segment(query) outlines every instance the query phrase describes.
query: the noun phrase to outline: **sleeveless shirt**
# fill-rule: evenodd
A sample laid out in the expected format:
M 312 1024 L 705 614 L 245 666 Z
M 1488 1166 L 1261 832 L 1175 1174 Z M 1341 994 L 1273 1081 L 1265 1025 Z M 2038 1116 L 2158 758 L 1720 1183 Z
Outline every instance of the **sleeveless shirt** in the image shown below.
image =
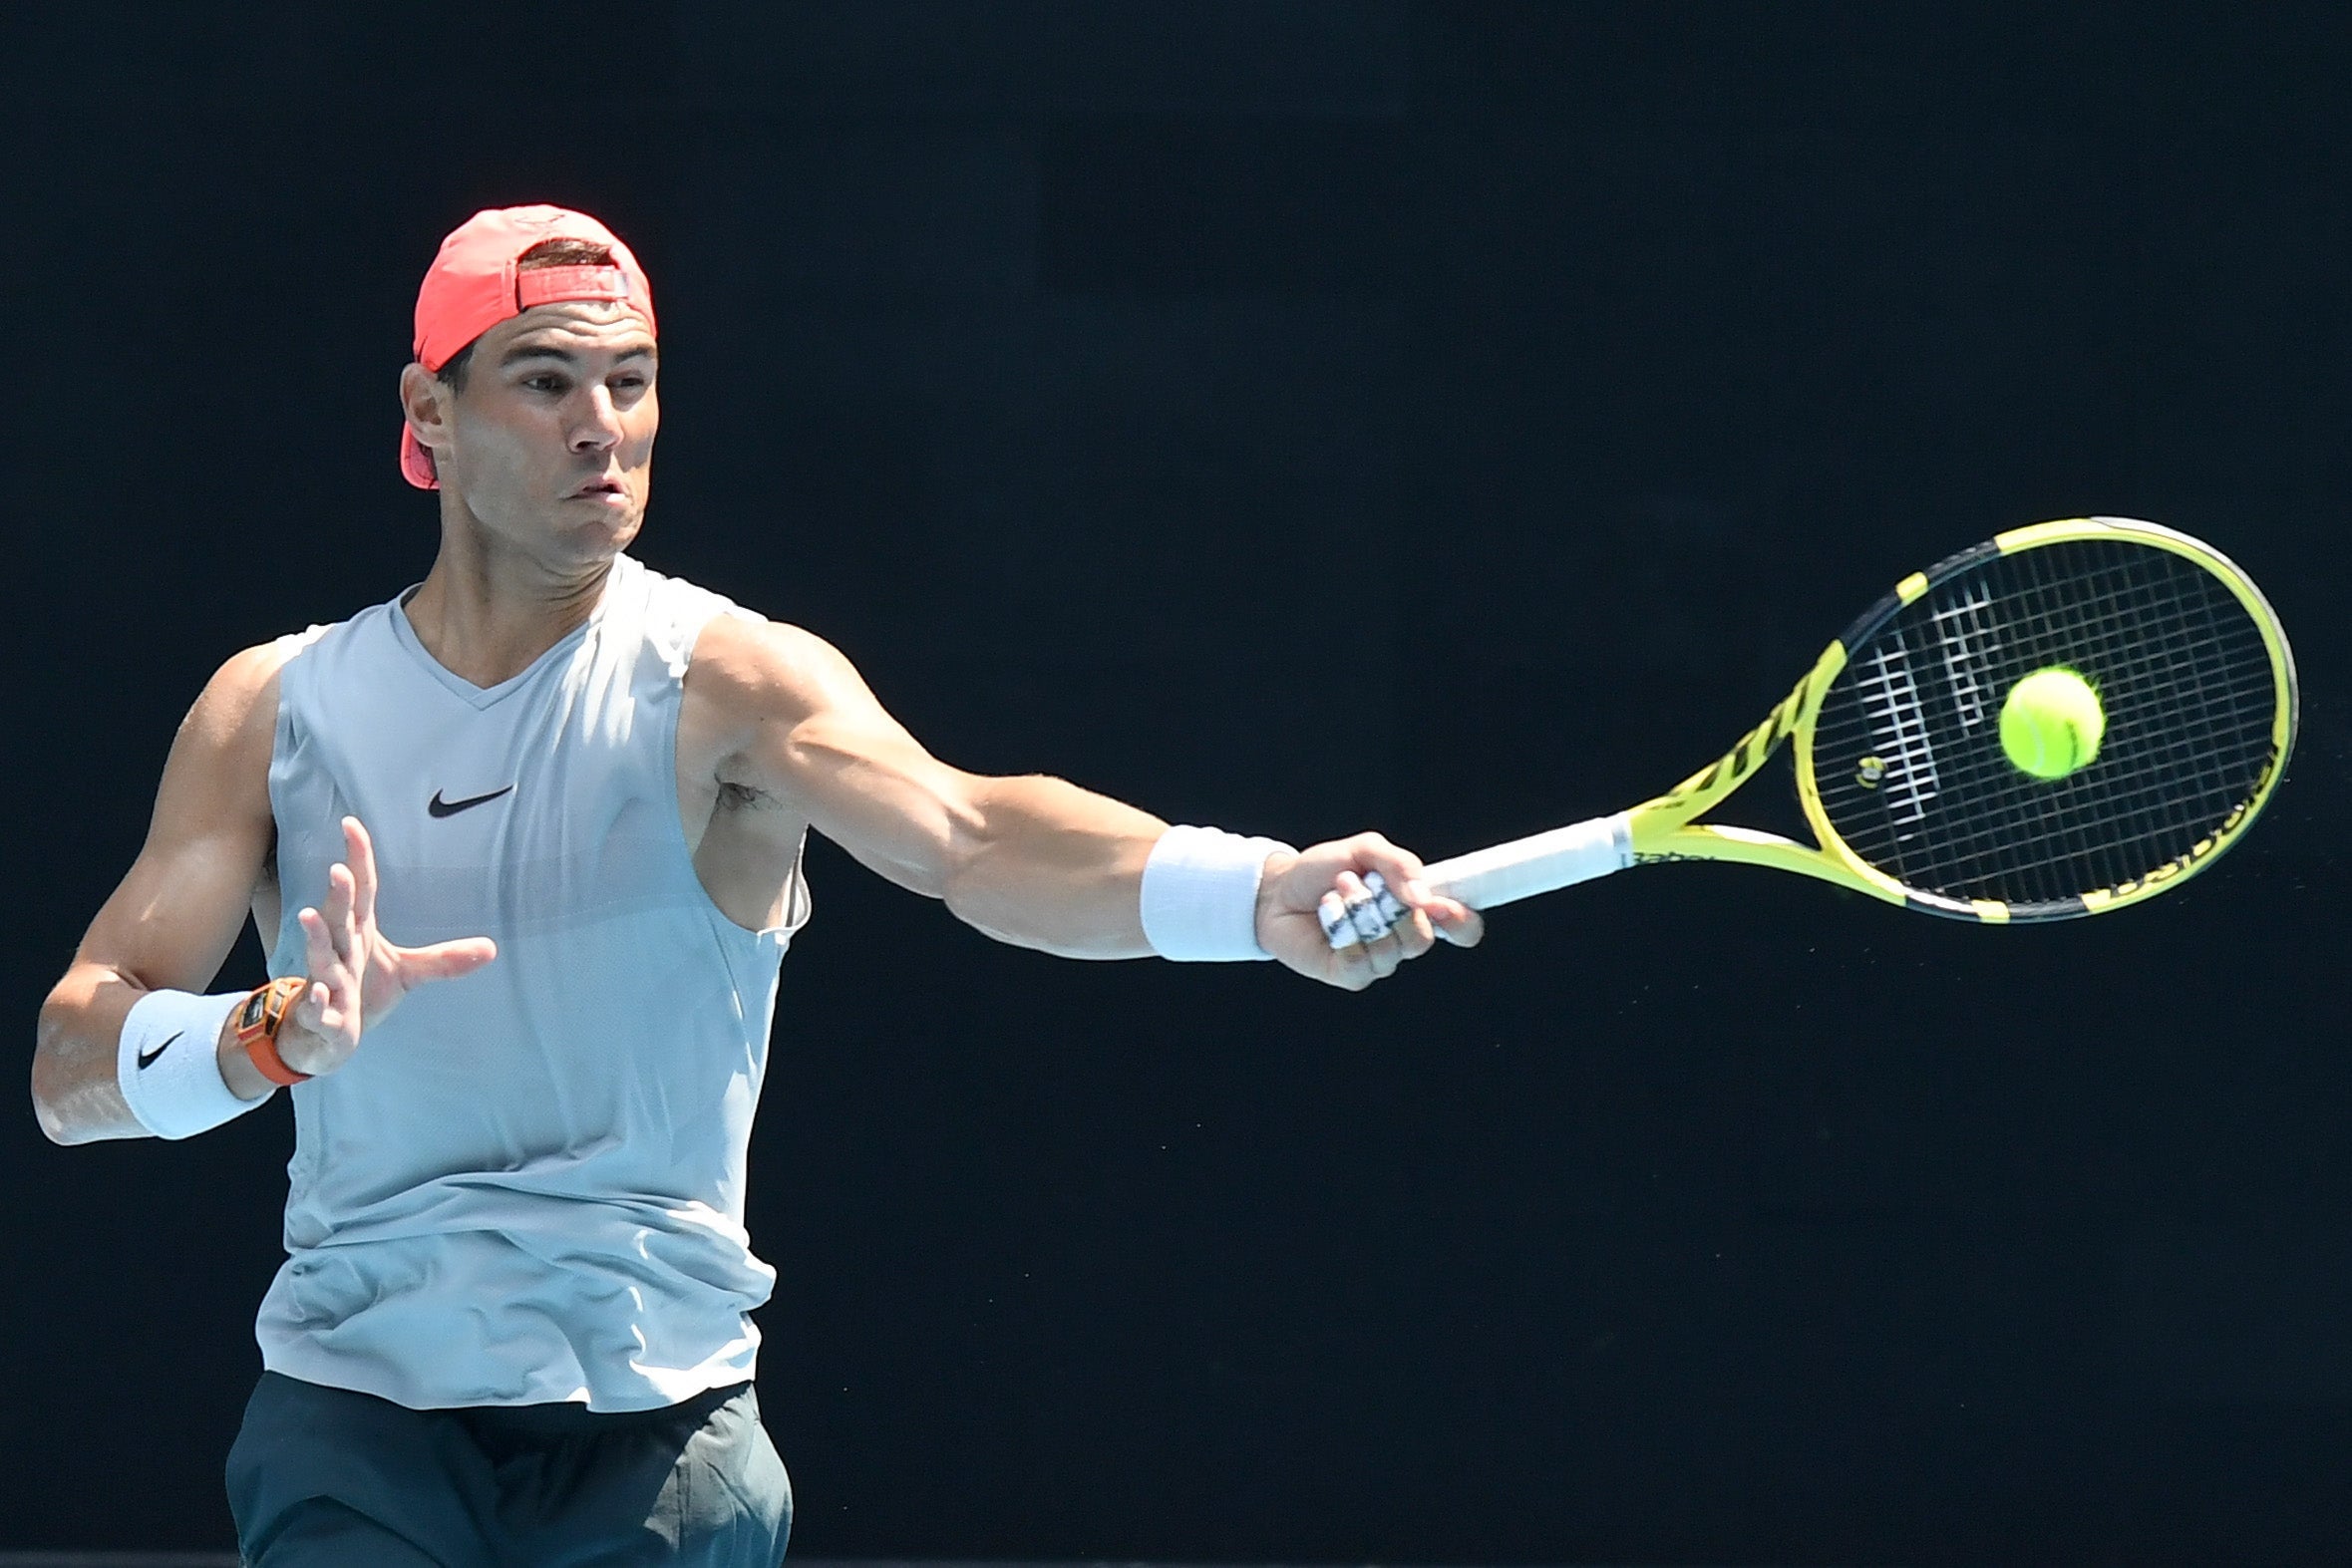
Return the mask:
M 747 1314 L 768 1298 L 775 1272 L 751 1252 L 744 1222 L 747 1143 L 764 1075 L 781 955 L 810 906 L 796 861 L 783 926 L 751 932 L 726 917 L 700 885 L 681 824 L 674 754 L 682 684 L 698 631 L 714 615 L 748 611 L 620 555 L 590 618 L 511 680 L 478 689 L 429 656 L 398 599 L 298 637 L 282 670 L 270 784 L 283 911 L 270 971 L 304 972 L 300 908 L 323 905 L 346 813 L 368 825 L 379 865 L 378 926 L 403 946 L 488 934 L 500 956 L 477 974 L 420 988 L 368 1032 L 343 1069 L 291 1088 L 296 1129 L 283 1236 L 288 1256 L 260 1306 L 256 1332 L 268 1370 L 421 1408 L 572 1402 L 611 1411 L 656 1409 L 753 1376 L 759 1334 Z

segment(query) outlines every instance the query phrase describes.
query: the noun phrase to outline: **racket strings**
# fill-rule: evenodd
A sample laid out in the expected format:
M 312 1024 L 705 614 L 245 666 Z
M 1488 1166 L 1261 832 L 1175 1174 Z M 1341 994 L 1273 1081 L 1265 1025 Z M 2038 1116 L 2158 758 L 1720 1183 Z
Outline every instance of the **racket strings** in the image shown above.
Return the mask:
M 2040 854 L 2021 852 L 2027 813 L 2046 815 L 2048 786 L 1979 754 L 1958 782 L 1975 785 L 1977 822 L 1971 832 L 1966 812 L 1945 812 L 1939 841 L 1926 846 L 1940 852 L 1947 874 L 1984 875 L 2004 868 L 1986 860 L 2006 851 L 2007 869 L 2022 876 L 2038 869 L 2084 871 L 2066 863 L 2088 857 L 2087 866 L 2102 882 L 2127 879 L 2150 868 L 2144 854 L 2124 858 L 2118 851 L 2133 838 L 2159 837 L 2211 811 L 2197 796 L 2231 782 L 2227 768 L 2196 767 L 2193 760 L 2209 755 L 2178 736 L 2170 746 L 2144 747 L 2141 767 L 2127 768 L 2118 749 L 2109 753 L 2103 794 L 2111 832 L 2104 839 L 2088 830 L 2082 814 L 2059 814 L 2050 820 L 2057 828 Z M 2185 650 L 2196 633 L 2185 605 L 2142 596 L 2151 628 Z M 2208 729 L 2225 715 L 2212 711 L 2242 704 L 2248 694 L 2198 682 L 2201 712 L 2183 715 Z M 2135 680 L 2145 678 L 2149 660 L 2128 660 L 2110 694 L 2119 709 L 2133 701 Z M 2062 897 L 2082 890 L 2071 875 L 2053 880 L 2025 877 L 2032 896 Z M 2048 652 L 2049 616 L 2033 616 L 2037 653 Z M 2202 638 L 2199 656 L 2212 654 L 2211 638 Z M 2063 646 L 2082 648 L 2079 637 Z
M 1947 858 L 1997 841 L 2004 846 L 2017 842 L 2020 806 L 2046 806 L 2048 785 L 2028 781 L 1980 749 L 1963 768 L 1951 771 L 1963 793 L 1975 793 L 1979 822 L 1973 835 L 1965 829 L 1966 814 L 1946 809 L 1939 813 L 1942 833 L 1929 835 Z M 2117 815 L 2142 818 L 2123 825 L 2160 832 L 2168 823 L 2167 807 L 2178 816 L 2181 792 L 2173 776 L 2180 759 L 2158 753 L 2152 757 L 2159 777 L 2152 788 L 2144 768 L 2134 775 L 2119 766 L 2115 752 L 2109 752 L 2108 802 Z M 2115 615 L 2088 619 L 2062 644 L 2051 643 L 2055 621 L 2044 595 L 2020 595 L 2018 622 L 2031 660 L 2037 663 L 2059 650 L 2077 652 L 2112 634 Z M 2189 615 L 2187 606 L 2176 597 L 2168 603 L 2149 594 L 2146 581 L 2118 582 L 2111 573 L 2093 588 L 2111 593 L 2133 592 L 2147 624 L 2179 647 L 2187 648 L 2197 629 L 2192 622 L 2210 617 Z M 2059 817 L 2065 829 L 2051 850 L 2037 856 L 2010 856 L 2015 868 L 2025 869 L 2108 847 L 2086 833 L 2080 819 Z M 2124 678 L 2110 694 L 2120 706 L 2131 695 L 2132 678 L 2144 675 L 2148 660 L 2138 658 L 2119 667 Z M 2061 896 L 2078 889 L 2056 885 L 2045 889 Z M 1912 845 L 1905 861 L 1915 860 L 1918 845 Z M 2215 688 L 2202 684 L 2195 689 L 2210 695 Z M 1956 866 L 1962 873 L 1987 867 Z M 2203 655 L 2214 651 L 2208 646 L 2196 650 Z M 2215 716 L 2209 712 L 2201 716 L 2209 723 Z M 2211 637 L 2193 639 L 2209 645 Z M 2242 701 L 2243 693 L 2226 694 Z
M 2271 759 L 2280 692 L 2261 627 L 2221 579 L 2201 563 L 2133 540 L 2074 540 L 1995 557 L 1933 588 L 1848 652 L 1848 666 L 1825 697 L 1812 741 L 1815 784 L 1832 828 L 1862 858 L 1919 891 L 2021 904 L 2060 901 L 2134 880 L 2186 854 L 2252 796 Z M 2062 781 L 2037 781 L 2011 765 L 1999 745 L 1999 706 L 2019 679 L 2050 664 L 2076 668 L 2094 684 L 2106 713 L 2106 731 L 2096 761 Z

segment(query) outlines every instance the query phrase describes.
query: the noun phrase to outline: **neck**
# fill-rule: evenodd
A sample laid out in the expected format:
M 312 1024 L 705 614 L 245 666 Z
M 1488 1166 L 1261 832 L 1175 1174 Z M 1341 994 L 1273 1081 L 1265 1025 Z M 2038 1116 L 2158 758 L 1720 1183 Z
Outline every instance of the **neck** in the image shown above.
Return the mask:
M 426 580 L 403 606 L 419 640 L 434 659 L 453 674 L 479 687 L 495 686 L 521 673 L 542 654 L 588 619 L 599 601 L 614 557 L 555 565 L 497 548 L 475 528 L 454 526 L 445 516 L 442 547 Z

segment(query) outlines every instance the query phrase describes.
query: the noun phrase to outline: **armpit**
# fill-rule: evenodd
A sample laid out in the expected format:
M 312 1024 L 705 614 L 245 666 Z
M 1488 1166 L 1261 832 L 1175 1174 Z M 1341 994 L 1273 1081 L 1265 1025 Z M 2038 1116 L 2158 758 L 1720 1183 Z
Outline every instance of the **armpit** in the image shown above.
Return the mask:
M 779 811 L 783 809 L 782 802 L 773 794 L 745 784 L 723 781 L 719 783 L 717 804 L 722 809 L 738 811 Z

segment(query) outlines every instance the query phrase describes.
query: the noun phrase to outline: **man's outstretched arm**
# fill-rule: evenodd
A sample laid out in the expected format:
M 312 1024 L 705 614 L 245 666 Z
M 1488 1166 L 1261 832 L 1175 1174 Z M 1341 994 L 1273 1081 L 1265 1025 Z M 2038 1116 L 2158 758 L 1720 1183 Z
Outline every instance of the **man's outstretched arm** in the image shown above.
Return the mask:
M 1140 895 L 1147 867 L 1169 824 L 1145 811 L 1052 778 L 974 776 L 935 760 L 882 708 L 845 658 L 821 639 L 797 628 L 722 618 L 701 633 L 689 681 L 698 698 L 714 705 L 723 735 L 719 783 L 787 802 L 859 861 L 903 887 L 944 900 L 958 917 L 999 940 L 1073 957 L 1122 958 L 1152 955 Z M 1428 949 L 1440 929 L 1461 946 L 1476 942 L 1484 929 L 1476 912 L 1419 888 L 1420 859 L 1371 833 L 1298 851 L 1267 844 L 1258 876 L 1254 922 L 1257 944 L 1292 968 L 1340 986 L 1361 987 Z M 1364 874 L 1377 871 L 1415 910 L 1390 938 L 1334 953 L 1317 919 L 1318 904 L 1329 894 L 1361 899 Z

